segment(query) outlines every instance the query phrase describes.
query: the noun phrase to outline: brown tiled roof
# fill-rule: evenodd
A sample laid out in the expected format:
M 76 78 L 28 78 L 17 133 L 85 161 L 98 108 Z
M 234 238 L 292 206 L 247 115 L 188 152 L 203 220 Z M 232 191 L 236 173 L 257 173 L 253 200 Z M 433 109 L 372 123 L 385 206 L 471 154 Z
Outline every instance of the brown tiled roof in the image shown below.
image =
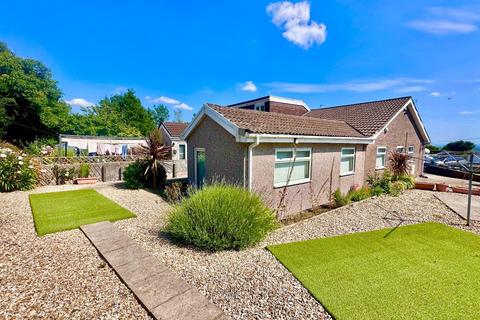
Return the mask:
M 275 134 L 303 135 L 314 136 L 349 137 L 364 137 L 362 134 L 343 121 L 327 120 L 310 117 L 298 116 L 276 113 L 248 110 L 230 107 L 223 107 L 213 104 L 206 104 L 211 108 L 227 119 L 238 127 L 252 133 Z
M 401 97 L 391 99 L 346 105 L 327 108 L 315 109 L 305 114 L 305 116 L 321 119 L 326 119 L 344 121 L 366 136 L 371 136 L 383 128 L 387 123 L 412 97 Z
M 168 122 L 163 122 L 162 124 L 170 135 L 170 136 L 175 137 L 180 137 L 181 133 L 185 130 L 188 125 L 188 123 Z

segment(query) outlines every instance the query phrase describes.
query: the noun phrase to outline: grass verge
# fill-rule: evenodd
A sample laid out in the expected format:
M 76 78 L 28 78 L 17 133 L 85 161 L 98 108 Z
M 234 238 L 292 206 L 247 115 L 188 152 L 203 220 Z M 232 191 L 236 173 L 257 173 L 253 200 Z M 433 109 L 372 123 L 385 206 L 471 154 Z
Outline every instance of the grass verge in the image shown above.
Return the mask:
M 80 190 L 48 193 L 34 194 L 30 194 L 30 203 L 36 228 L 37 234 L 41 236 L 50 233 L 74 229 L 82 225 L 103 221 L 114 221 L 127 218 L 135 217 L 135 214 L 126 209 L 92 189 L 84 189 Z
M 309 291 L 337 319 L 478 319 L 478 302 L 480 298 L 480 236 L 438 223 L 423 223 L 414 225 L 286 244 L 269 246 L 268 248 L 275 256 Z

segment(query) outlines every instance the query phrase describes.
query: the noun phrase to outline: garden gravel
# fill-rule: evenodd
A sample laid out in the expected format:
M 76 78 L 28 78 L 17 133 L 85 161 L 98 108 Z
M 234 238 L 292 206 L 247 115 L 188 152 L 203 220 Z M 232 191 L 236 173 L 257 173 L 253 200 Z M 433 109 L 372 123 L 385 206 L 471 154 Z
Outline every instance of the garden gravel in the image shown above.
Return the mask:
M 0 193 L 0 319 L 38 318 L 51 319 L 146 319 L 150 317 L 130 291 L 118 278 L 99 256 L 94 248 L 79 229 L 38 237 L 35 232 L 31 210 L 29 205 L 28 192 Z M 38 188 L 35 192 L 55 191 L 78 188 L 74 186 Z
M 399 197 L 378 197 L 337 209 L 277 230 L 256 247 L 238 252 L 234 251 L 211 253 L 173 244 L 161 230 L 170 207 L 159 195 L 143 190 L 129 190 L 122 188 L 120 184 L 98 184 L 93 187 L 101 193 L 137 214 L 137 218 L 119 221 L 114 223 L 147 251 L 157 257 L 182 278 L 195 287 L 234 319 L 330 319 L 328 313 L 286 269 L 264 247 L 268 245 L 324 237 L 428 221 L 436 221 L 480 233 L 480 224 L 475 222 L 471 227 L 464 227 L 464 221 L 449 209 L 430 192 L 417 190 L 408 191 Z M 0 213 L 1 254 L 0 275 L 0 318 L 17 317 L 21 315 L 44 317 L 89 318 L 144 318 L 149 317 L 129 291 L 102 260 L 80 231 L 76 230 L 50 235 L 40 238 L 35 236 L 27 192 L 16 192 L 9 194 L 0 194 L 2 204 L 6 202 L 6 209 Z M 79 186 L 49 187 L 48 191 L 73 189 Z
M 331 319 L 325 310 L 289 272 L 264 248 L 268 245 L 324 237 L 429 221 L 435 221 L 463 228 L 464 221 L 437 199 L 430 191 L 411 190 L 398 197 L 378 197 L 337 209 L 275 231 L 264 241 L 254 248 L 242 251 L 204 252 L 174 244 L 161 231 L 169 206 L 156 195 L 145 191 L 130 191 L 118 189 L 98 190 L 122 205 L 137 213 L 139 218 L 114 222 L 117 226 L 127 232 L 135 241 L 152 254 L 156 256 L 181 277 L 198 289 L 234 319 Z M 480 225 L 475 223 L 469 230 L 480 233 Z

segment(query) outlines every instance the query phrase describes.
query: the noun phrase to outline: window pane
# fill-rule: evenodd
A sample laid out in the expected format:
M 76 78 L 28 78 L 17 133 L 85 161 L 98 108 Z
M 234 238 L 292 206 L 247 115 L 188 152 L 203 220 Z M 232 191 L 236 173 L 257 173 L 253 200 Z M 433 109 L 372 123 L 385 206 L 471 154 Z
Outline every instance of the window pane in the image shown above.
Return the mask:
M 386 148 L 378 148 L 377 151 L 378 154 L 382 153 L 386 153 Z
M 354 167 L 354 158 L 352 157 L 346 157 L 341 159 L 341 173 L 352 172 Z
M 274 183 L 277 184 L 286 183 L 288 178 L 289 170 L 291 170 L 291 173 L 289 182 L 291 183 L 300 180 L 306 179 L 309 177 L 310 163 L 309 161 L 299 161 L 294 163 L 292 168 L 292 163 L 276 163 L 275 166 L 274 179 Z
M 289 159 L 293 158 L 293 151 L 277 151 L 277 159 L 281 160 L 282 159 Z
M 384 167 L 385 165 L 385 155 L 377 155 L 376 160 L 376 167 L 379 168 Z
M 342 155 L 353 155 L 355 153 L 355 149 L 354 148 L 350 148 L 346 149 L 345 148 L 341 150 Z
M 296 153 L 297 158 L 306 158 L 310 157 L 310 151 L 308 150 L 303 150 L 301 151 L 297 151 L 297 155 Z
M 410 153 L 414 153 L 415 148 L 413 147 L 415 146 L 409 146 L 408 149 L 409 154 Z
M 183 159 L 181 160 L 185 159 L 185 145 L 181 144 L 180 146 L 179 144 L 179 159 Z

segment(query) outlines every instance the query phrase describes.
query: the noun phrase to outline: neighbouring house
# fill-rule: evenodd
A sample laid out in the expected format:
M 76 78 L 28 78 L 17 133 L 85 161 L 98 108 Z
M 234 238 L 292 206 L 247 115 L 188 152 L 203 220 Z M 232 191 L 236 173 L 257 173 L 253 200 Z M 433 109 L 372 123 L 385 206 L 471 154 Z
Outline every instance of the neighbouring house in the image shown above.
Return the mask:
M 181 139 L 181 135 L 183 131 L 188 127 L 188 123 L 175 122 L 163 122 L 160 126 L 160 130 L 161 130 L 165 141 L 164 142 L 166 146 L 171 146 L 172 150 L 172 162 L 171 167 L 167 168 L 167 179 L 179 178 L 183 178 L 187 177 L 187 142 Z
M 339 188 L 346 193 L 354 184 L 363 185 L 369 174 L 383 171 L 388 165 L 388 153 L 393 151 L 406 152 L 411 155 L 411 173 L 416 176 L 423 172 L 424 147 L 430 140 L 412 98 L 406 97 L 312 110 L 302 101 L 269 96 L 224 107 L 209 103 L 205 104 L 195 118 L 182 134 L 182 138 L 187 142 L 188 178 L 199 187 L 204 181 L 223 180 L 246 187 L 259 193 L 272 208 L 276 209 L 279 218 L 328 202 L 333 191 Z

